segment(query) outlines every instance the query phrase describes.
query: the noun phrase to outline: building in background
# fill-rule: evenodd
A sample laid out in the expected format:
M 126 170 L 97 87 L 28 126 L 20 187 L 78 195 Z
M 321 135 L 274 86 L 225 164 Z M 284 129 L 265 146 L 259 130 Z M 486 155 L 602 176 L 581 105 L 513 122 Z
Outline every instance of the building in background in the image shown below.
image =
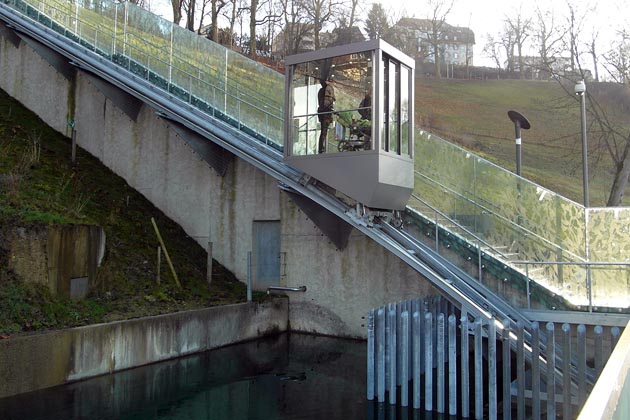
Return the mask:
M 434 35 L 434 22 L 428 19 L 403 18 L 391 28 L 385 39 L 392 44 L 420 62 L 435 63 L 435 57 L 432 39 Z M 447 65 L 473 66 L 473 47 L 475 43 L 475 34 L 470 28 L 453 26 L 443 21 L 437 32 L 437 40 L 441 62 Z

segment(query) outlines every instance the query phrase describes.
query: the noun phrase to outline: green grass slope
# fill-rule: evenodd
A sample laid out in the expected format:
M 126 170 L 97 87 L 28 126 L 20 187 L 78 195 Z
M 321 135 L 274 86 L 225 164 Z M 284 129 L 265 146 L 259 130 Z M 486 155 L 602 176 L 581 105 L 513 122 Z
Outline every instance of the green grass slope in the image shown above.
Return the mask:
M 246 296 L 245 287 L 228 271 L 214 262 L 213 284 L 209 287 L 206 282 L 206 252 L 178 226 L 95 158 L 82 150 L 78 150 L 76 168 L 71 165 L 70 140 L 53 130 L 4 92 L 0 91 L 0 337 L 24 331 L 74 326 L 243 301 Z M 46 287 L 26 284 L 8 269 L 9 250 L 3 247 L 3 236 L 11 229 L 51 223 L 92 224 L 103 226 L 107 237 L 105 258 L 97 274 L 98 287 L 85 300 L 77 302 L 52 296 Z M 158 242 L 150 220 L 155 218 L 184 290 L 177 289 L 163 256 L 161 270 L 161 285 L 156 282 L 156 258 Z
M 576 98 L 567 94 L 556 81 L 491 80 L 457 80 L 418 78 L 416 82 L 416 125 L 433 132 L 447 140 L 452 141 L 509 170 L 515 171 L 516 164 L 513 123 L 507 117 L 508 110 L 515 109 L 525 115 L 531 123 L 532 129 L 522 132 L 522 172 L 524 177 L 577 202 L 583 202 L 582 177 L 582 154 L 580 128 L 580 107 Z M 613 162 L 598 142 L 595 127 L 589 129 L 589 186 L 591 206 L 605 206 L 613 179 Z M 630 120 L 622 113 L 618 113 L 618 102 L 630 103 L 629 95 L 620 86 L 601 83 L 588 86 L 594 92 L 600 93 L 615 89 L 616 95 L 600 95 L 611 111 L 610 115 L 630 130 Z

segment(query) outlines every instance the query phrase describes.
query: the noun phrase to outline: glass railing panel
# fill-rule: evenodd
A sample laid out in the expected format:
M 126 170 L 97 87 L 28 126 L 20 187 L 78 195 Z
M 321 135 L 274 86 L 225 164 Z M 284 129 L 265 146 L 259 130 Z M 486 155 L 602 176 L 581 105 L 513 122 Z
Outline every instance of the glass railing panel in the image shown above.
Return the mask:
M 588 214 L 589 259 L 592 261 L 605 261 L 626 262 L 630 262 L 630 208 L 589 208 Z
M 608 262 L 612 265 L 590 267 L 590 278 L 593 285 L 592 292 L 593 306 L 627 307 L 630 300 L 630 269 L 628 265 L 630 261 L 630 209 L 626 208 L 588 208 L 587 224 L 589 260 L 597 262 Z M 624 264 L 622 265 L 614 265 L 615 262 Z
M 535 287 L 543 286 L 553 294 L 566 293 L 569 303 L 583 305 L 588 301 L 586 293 L 586 282 L 578 276 L 585 273 L 584 269 L 548 263 L 565 262 L 579 262 L 585 260 L 585 225 L 584 208 L 486 161 L 464 150 L 426 133 L 419 133 L 417 146 L 415 194 L 465 228 L 488 247 L 488 252 L 503 260 L 519 272 L 524 274 L 523 268 L 510 261 L 529 261 L 530 275 L 535 281 Z M 559 307 L 563 301 L 556 299 L 553 307 Z M 540 305 L 545 305 L 545 300 L 539 297 Z M 544 264 L 532 265 L 536 260 Z M 502 294 L 497 287 L 497 293 Z
M 140 40 L 146 41 L 146 43 L 164 51 L 168 54 L 171 50 L 171 34 L 173 27 L 171 23 L 157 16 L 150 13 L 130 2 L 126 2 L 126 11 L 122 12 L 126 14 L 126 20 L 123 20 L 123 30 L 127 37 L 127 42 L 133 45 Z
M 630 300 L 630 270 L 628 265 L 617 265 L 613 264 L 602 266 L 596 265 L 590 267 L 590 280 L 592 284 L 592 303 L 596 310 L 601 310 L 602 307 L 624 308 L 628 308 Z

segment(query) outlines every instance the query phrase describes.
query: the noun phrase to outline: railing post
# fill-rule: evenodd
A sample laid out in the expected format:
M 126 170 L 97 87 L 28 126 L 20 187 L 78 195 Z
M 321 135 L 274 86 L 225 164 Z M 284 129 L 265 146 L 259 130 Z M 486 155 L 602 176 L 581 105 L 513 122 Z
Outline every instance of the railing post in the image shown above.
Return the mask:
M 524 353 L 524 329 L 521 321 L 517 321 L 516 330 L 517 341 L 516 345 L 517 349 L 516 367 L 517 373 L 517 415 L 519 419 L 525 417 L 525 376 Z
M 123 33 L 123 55 L 126 55 L 127 37 L 128 14 L 128 3 L 126 0 L 124 3 L 124 12 Z
M 169 60 L 168 73 L 168 83 L 171 84 L 172 82 L 172 69 L 173 51 L 174 45 L 173 47 L 174 29 L 175 25 L 171 25 L 170 38 Z
M 224 112 L 228 113 L 227 112 L 227 105 L 228 85 L 228 51 L 229 50 L 225 49 L 225 53 L 224 80 Z
M 536 420 L 540 420 L 540 413 L 541 409 L 540 404 L 540 358 L 539 335 L 539 326 L 538 322 L 534 321 L 531 328 L 531 332 L 532 362 L 531 360 L 532 372 L 532 419 Z
M 577 326 L 577 348 L 576 352 L 578 355 L 578 403 L 581 408 L 582 404 L 586 401 L 587 395 L 586 372 L 586 329 L 585 325 L 581 324 Z
M 437 356 L 437 412 L 441 414 L 445 413 L 445 368 L 444 370 L 445 360 L 444 344 L 445 338 L 445 322 L 444 313 L 440 312 L 437 316 L 437 338 L 436 342 Z
M 367 329 L 367 399 L 371 401 L 374 399 L 375 393 L 375 319 L 374 308 L 368 312 Z
M 438 213 L 436 210 L 435 215 L 435 249 L 438 254 L 439 254 L 439 232 L 438 217 Z
M 252 301 L 252 252 L 248 250 L 247 259 L 247 301 L 250 302 Z
M 421 377 L 421 348 L 420 344 L 421 340 L 421 324 L 420 313 L 416 310 L 414 310 L 413 317 L 413 327 L 412 331 L 413 339 L 413 409 L 420 409 L 421 383 L 420 384 Z
M 547 413 L 547 418 L 552 419 L 556 418 L 555 374 L 555 367 L 556 369 L 555 360 L 556 358 L 555 345 L 554 325 L 551 321 L 546 324 L 547 336 Z
M 432 312 L 426 312 L 424 319 L 424 330 L 425 350 L 424 354 L 425 358 L 425 405 L 424 407 L 425 411 L 433 411 L 433 347 L 432 338 L 433 334 L 432 321 Z
M 526 283 L 527 303 L 527 308 L 531 310 L 531 296 L 530 283 L 529 270 L 529 266 L 527 262 L 525 264 L 526 279 Z
M 503 355 L 502 359 L 503 369 L 503 390 L 502 394 L 503 406 L 503 416 L 504 420 L 511 420 L 511 398 L 512 400 L 511 391 L 511 366 L 510 360 L 511 360 L 510 337 L 510 320 L 507 318 L 503 320 L 502 343 L 502 351 Z
M 480 283 L 483 283 L 482 264 L 482 257 L 481 244 L 478 238 L 477 240 L 478 260 L 478 278 Z
M 603 357 L 603 327 L 598 325 L 594 327 L 595 343 L 594 360 L 595 358 L 595 375 L 597 380 L 602 371 L 605 361 Z
M 379 308 L 377 312 L 376 333 L 377 368 L 376 377 L 377 375 L 377 395 L 379 404 L 385 402 L 385 372 L 386 368 L 385 357 L 385 341 L 386 337 L 385 332 L 386 326 L 385 308 Z
M 389 402 L 392 406 L 396 404 L 397 383 L 397 347 L 396 324 L 397 326 L 396 317 L 396 311 L 395 307 L 390 307 L 388 313 L 388 324 L 390 324 L 388 341 L 389 365 Z
M 563 362 L 563 418 L 568 419 L 572 418 L 571 411 L 571 374 L 570 370 L 571 368 L 570 364 L 571 356 L 571 327 L 567 322 L 562 325 L 563 340 L 562 347 L 563 354 L 562 358 Z
M 468 417 L 470 413 L 470 403 L 469 399 L 470 395 L 469 382 L 469 344 L 468 321 L 468 317 L 464 314 L 461 319 L 460 325 L 461 343 L 461 399 L 462 411 L 461 413 L 463 417 Z
M 448 356 L 449 382 L 449 415 L 453 416 L 457 415 L 457 356 L 456 352 L 457 348 L 457 343 L 456 328 L 457 328 L 455 315 L 450 314 L 448 318 L 448 336 L 449 334 L 448 346 L 449 358 Z M 466 357 L 463 354 L 462 357 Z
M 497 420 L 497 371 L 496 367 L 497 359 L 496 330 L 494 319 L 490 319 L 488 326 L 488 389 L 489 395 L 488 402 L 489 420 Z
M 477 318 L 474 323 L 474 356 L 475 392 L 475 419 L 483 419 L 483 398 L 484 394 L 483 367 L 483 350 L 482 346 L 483 342 L 482 329 L 482 318 Z
M 409 387 L 408 389 L 409 381 L 409 312 L 406 310 L 401 313 L 401 366 L 401 407 L 408 407 L 409 403 Z

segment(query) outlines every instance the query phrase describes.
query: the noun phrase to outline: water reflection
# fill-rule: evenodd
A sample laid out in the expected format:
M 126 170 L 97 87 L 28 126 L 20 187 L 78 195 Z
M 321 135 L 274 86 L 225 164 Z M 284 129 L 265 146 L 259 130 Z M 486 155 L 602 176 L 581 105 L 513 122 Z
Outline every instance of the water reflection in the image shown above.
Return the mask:
M 277 336 L 105 376 L 0 400 L 0 420 L 156 419 L 216 420 L 235 419 L 433 419 L 448 418 L 416 410 L 408 410 L 366 401 L 366 343 L 331 338 L 297 334 L 283 334 Z
M 104 376 L 68 385 L 0 400 L 0 419 L 34 419 L 277 419 L 312 418 L 364 418 L 366 409 L 365 392 L 365 343 L 295 334 L 284 334 L 275 337 L 228 347 L 210 352 Z

